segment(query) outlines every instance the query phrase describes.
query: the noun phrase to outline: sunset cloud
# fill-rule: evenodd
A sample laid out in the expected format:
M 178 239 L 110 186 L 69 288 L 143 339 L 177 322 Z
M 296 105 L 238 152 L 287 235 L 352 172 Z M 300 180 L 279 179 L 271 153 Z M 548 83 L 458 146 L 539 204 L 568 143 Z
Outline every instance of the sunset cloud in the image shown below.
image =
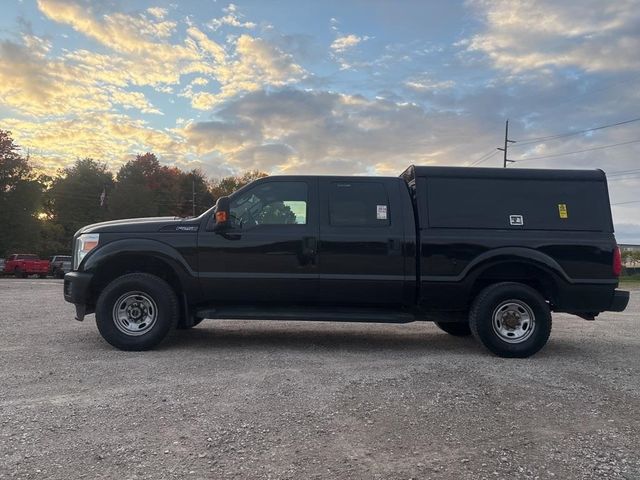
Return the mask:
M 487 30 L 471 37 L 467 42 L 468 50 L 485 53 L 498 68 L 518 73 L 526 70 L 567 67 L 575 67 L 591 72 L 628 70 L 637 70 L 640 66 L 640 57 L 637 53 L 640 49 L 640 6 L 637 1 L 625 0 L 605 3 L 595 0 L 576 2 L 558 2 L 551 0 L 479 0 L 471 3 L 484 18 Z

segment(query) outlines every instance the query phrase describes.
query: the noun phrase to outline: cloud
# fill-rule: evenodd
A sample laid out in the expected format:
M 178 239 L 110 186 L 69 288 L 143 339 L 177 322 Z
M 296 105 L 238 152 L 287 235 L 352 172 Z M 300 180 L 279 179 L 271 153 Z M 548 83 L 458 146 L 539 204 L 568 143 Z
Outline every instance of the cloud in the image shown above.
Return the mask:
M 497 68 L 515 73 L 553 68 L 567 68 L 576 67 L 588 72 L 627 71 L 640 69 L 640 57 L 637 53 L 640 49 L 640 10 L 637 0 L 623 0 L 603 3 L 597 0 L 588 0 L 577 2 L 559 2 L 552 0 L 477 0 L 470 3 L 484 20 L 486 30 L 464 40 L 458 45 L 465 46 L 469 52 L 479 52 L 485 54 Z
M 38 6 L 47 17 L 64 24 L 108 47 L 106 51 L 82 49 L 53 54 L 50 41 L 31 34 L 22 35 L 21 41 L 0 40 L 0 92 L 3 104 L 25 115 L 69 115 L 92 111 L 110 111 L 116 107 L 139 110 L 144 113 L 160 113 L 140 91 L 132 91 L 131 87 L 151 86 L 158 92 L 172 94 L 172 85 L 179 85 L 183 76 L 191 74 L 199 76 L 181 91 L 196 109 L 207 110 L 238 94 L 270 86 L 277 87 L 294 83 L 305 77 L 306 73 L 291 56 L 264 39 L 241 35 L 225 48 L 195 26 L 188 27 L 183 42 L 171 43 L 176 25 L 173 21 L 163 20 L 167 13 L 162 9 L 151 8 L 146 11 L 155 18 L 150 18 L 144 13 L 130 15 L 99 11 L 101 4 L 91 6 L 71 0 L 38 0 Z M 229 13 L 236 12 L 234 5 L 227 7 Z
M 178 132 L 201 154 L 215 154 L 224 159 L 232 169 L 240 170 L 259 167 L 272 172 L 338 173 L 398 173 L 411 163 L 428 164 L 457 156 L 462 160 L 467 157 L 461 152 L 474 146 L 468 145 L 463 147 L 445 140 L 455 124 L 464 126 L 471 136 L 482 127 L 472 120 L 450 113 L 429 113 L 417 105 L 336 93 L 290 89 L 273 92 L 260 90 L 229 101 L 216 112 L 216 121 L 191 123 Z
M 155 17 L 160 20 L 164 19 L 168 13 L 168 10 L 165 8 L 156 7 L 152 7 L 147 9 L 147 12 L 154 16 Z
M 254 29 L 257 25 L 253 22 L 241 20 L 243 15 L 239 13 L 236 5 L 232 3 L 222 10 L 228 14 L 222 17 L 213 19 L 207 23 L 207 27 L 215 31 L 224 26 L 230 26 L 238 28 Z
M 453 80 L 439 81 L 434 80 L 427 76 L 419 76 L 417 77 L 413 77 L 405 81 L 404 84 L 409 89 L 419 92 L 436 92 L 442 90 L 450 89 L 454 87 L 455 83 Z
M 209 110 L 240 93 L 254 91 L 267 86 L 282 86 L 297 82 L 306 75 L 305 70 L 294 61 L 292 56 L 283 52 L 278 48 L 262 39 L 252 37 L 248 35 L 242 35 L 236 40 L 234 58 L 212 67 L 212 75 L 220 85 L 219 92 L 200 91 L 196 92 L 191 85 L 184 90 L 183 95 L 191 99 L 192 107 L 201 110 Z
M 111 106 L 108 94 L 84 82 L 78 69 L 61 61 L 47 59 L 47 48 L 33 48 L 33 38 L 30 39 L 31 47 L 10 41 L 0 41 L 0 99 L 4 105 L 17 109 L 29 115 L 44 115 L 54 112 L 61 114 L 83 111 L 88 109 L 99 110 L 107 109 Z
M 145 121 L 132 119 L 126 115 L 105 112 L 80 115 L 70 119 L 28 120 L 9 118 L 3 120 L 3 127 L 12 131 L 17 143 L 31 150 L 32 156 L 42 169 L 49 171 L 66 166 L 77 158 L 89 157 L 108 162 L 111 168 L 116 168 L 126 161 L 127 156 L 135 152 L 153 151 L 162 156 L 167 162 L 187 161 L 189 157 L 189 149 L 182 138 L 174 133 L 150 127 Z
M 343 53 L 348 50 L 369 39 L 370 38 L 366 36 L 362 37 L 352 34 L 348 34 L 350 35 L 341 36 L 335 39 L 332 43 L 330 47 L 335 53 Z

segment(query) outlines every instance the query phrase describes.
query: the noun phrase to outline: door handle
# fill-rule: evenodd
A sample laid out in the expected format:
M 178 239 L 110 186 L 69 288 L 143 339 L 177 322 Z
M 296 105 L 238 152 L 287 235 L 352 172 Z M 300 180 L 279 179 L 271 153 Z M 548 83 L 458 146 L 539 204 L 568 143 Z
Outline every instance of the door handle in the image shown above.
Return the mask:
M 303 237 L 302 242 L 302 255 L 303 265 L 308 263 L 312 265 L 316 265 L 317 247 L 318 242 L 316 237 Z

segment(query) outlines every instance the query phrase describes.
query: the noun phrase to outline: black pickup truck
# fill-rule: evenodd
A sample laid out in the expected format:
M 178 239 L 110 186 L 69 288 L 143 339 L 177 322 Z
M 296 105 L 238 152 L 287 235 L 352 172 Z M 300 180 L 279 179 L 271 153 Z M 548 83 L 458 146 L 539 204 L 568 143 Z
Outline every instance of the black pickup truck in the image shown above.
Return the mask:
M 602 311 L 624 311 L 629 299 L 628 292 L 617 290 L 621 260 L 614 236 L 606 178 L 603 171 L 434 167 L 411 166 L 399 177 L 278 176 L 262 178 L 217 201 L 217 205 L 197 218 L 149 218 L 114 221 L 85 226 L 74 235 L 73 270 L 65 275 L 64 297 L 76 306 L 77 320 L 95 311 L 98 330 L 109 343 L 123 350 L 144 350 L 156 346 L 172 328 L 191 328 L 204 319 L 250 319 L 385 322 L 435 321 L 443 331 L 459 336 L 472 334 L 491 351 L 503 357 L 528 357 L 544 347 L 551 332 L 551 311 L 571 313 L 591 321 Z

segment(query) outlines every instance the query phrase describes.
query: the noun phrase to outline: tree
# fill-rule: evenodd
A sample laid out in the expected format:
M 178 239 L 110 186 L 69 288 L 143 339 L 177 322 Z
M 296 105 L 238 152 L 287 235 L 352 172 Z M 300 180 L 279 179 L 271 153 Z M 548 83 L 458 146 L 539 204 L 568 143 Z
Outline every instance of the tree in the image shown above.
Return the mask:
M 212 195 L 215 200 L 222 196 L 227 196 L 234 192 L 245 185 L 255 180 L 268 176 L 267 173 L 256 170 L 252 171 L 248 171 L 240 176 L 231 176 L 225 177 L 213 184 L 211 191 Z
M 257 224 L 296 224 L 296 216 L 290 207 L 279 201 L 265 206 L 256 217 Z
M 193 193 L 195 189 L 195 212 L 196 216 L 202 213 L 214 205 L 215 200 L 210 190 L 211 188 L 204 173 L 198 169 L 194 169 L 182 177 L 180 190 L 181 202 L 180 216 L 191 216 L 193 213 Z
M 73 234 L 80 228 L 85 225 L 109 219 L 108 210 L 101 200 L 102 191 L 109 192 L 113 189 L 113 177 L 106 165 L 89 158 L 81 159 L 77 160 L 74 165 L 63 170 L 59 174 L 53 181 L 45 196 L 45 204 L 48 210 L 50 220 L 60 225 L 63 230 L 62 243 L 70 244 Z
M 37 215 L 41 205 L 42 186 L 34 176 L 29 161 L 20 155 L 19 148 L 14 142 L 10 132 L 0 129 L 0 255 L 6 255 L 15 251 L 34 251 L 37 247 L 34 241 L 38 236 L 38 229 L 39 225 Z

